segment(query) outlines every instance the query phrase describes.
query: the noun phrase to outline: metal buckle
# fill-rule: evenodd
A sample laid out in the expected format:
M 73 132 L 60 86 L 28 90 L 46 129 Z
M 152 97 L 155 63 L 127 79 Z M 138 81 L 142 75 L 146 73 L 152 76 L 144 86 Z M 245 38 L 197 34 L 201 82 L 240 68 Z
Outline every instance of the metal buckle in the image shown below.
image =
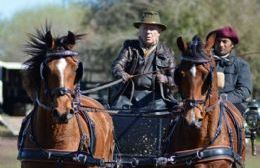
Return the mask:
M 193 161 L 192 160 L 188 160 L 184 163 L 188 166 L 190 166 L 191 165 Z
M 202 159 L 202 156 L 203 154 L 199 151 L 197 151 L 196 156 L 198 159 Z M 202 155 L 201 155 L 201 154 L 202 154 Z
M 86 163 L 88 157 L 86 157 L 88 156 L 80 153 L 78 154 L 74 157 L 73 158 L 74 161 L 81 163 L 84 163 L 82 164 Z
M 176 158 L 175 160 L 176 156 L 172 156 L 168 159 L 168 163 L 169 162 L 174 165 L 176 162 Z
M 156 159 L 156 167 L 159 166 L 166 166 L 167 162 L 168 164 L 168 159 L 164 157 L 160 157 Z

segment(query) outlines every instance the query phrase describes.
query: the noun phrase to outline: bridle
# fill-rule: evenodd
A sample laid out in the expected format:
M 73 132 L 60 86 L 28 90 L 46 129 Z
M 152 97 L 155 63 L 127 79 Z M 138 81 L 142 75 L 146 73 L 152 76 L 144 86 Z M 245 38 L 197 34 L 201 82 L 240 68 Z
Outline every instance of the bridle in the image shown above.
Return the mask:
M 210 62 L 205 62 L 204 65 L 206 64 L 210 64 L 210 66 L 208 70 L 208 74 L 205 79 L 210 81 L 206 81 L 208 86 L 207 85 L 207 90 L 205 99 L 195 99 L 193 94 L 192 96 L 192 99 L 187 99 L 183 98 L 183 104 L 185 108 L 197 108 L 201 110 L 201 111 L 203 110 L 199 108 L 199 104 L 200 105 L 206 106 L 206 104 L 209 99 L 212 92 L 212 87 L 211 89 L 212 84 L 213 80 L 212 82 L 212 77 L 214 69 L 214 68 Z
M 199 108 L 199 105 L 201 105 L 205 106 L 210 97 L 211 93 L 212 93 L 213 73 L 214 69 L 213 62 L 214 61 L 212 55 L 208 56 L 208 55 L 203 48 L 202 43 L 199 37 L 198 36 L 194 36 L 191 43 L 187 46 L 185 50 L 183 50 L 183 54 L 181 58 L 181 65 L 186 62 L 191 63 L 193 68 L 195 69 L 195 73 L 196 73 L 196 65 L 199 64 L 203 65 L 203 67 L 207 69 L 208 73 L 208 74 L 204 79 L 207 84 L 206 96 L 205 99 L 196 99 L 195 100 L 193 92 L 190 99 L 185 98 L 182 94 L 183 99 L 184 111 L 188 108 L 198 108 L 202 111 L 203 110 Z M 178 67 L 174 74 L 175 82 L 180 88 L 180 82 L 181 78 L 180 74 L 177 73 L 179 72 L 181 68 L 181 67 L 182 66 Z M 193 74 L 192 73 L 192 78 L 195 78 L 196 74 Z M 209 68 L 205 66 L 209 64 Z
M 46 58 L 41 64 L 40 68 L 40 72 L 41 80 L 44 81 L 44 90 L 43 92 L 45 96 L 50 98 L 53 99 L 53 97 L 57 97 L 67 95 L 72 98 L 72 110 L 69 111 L 62 115 L 59 115 L 57 111 L 52 103 L 48 104 L 46 104 L 42 103 L 39 99 L 39 93 L 36 93 L 36 104 L 40 107 L 48 111 L 51 111 L 53 114 L 58 120 L 58 121 L 63 123 L 66 122 L 73 117 L 76 112 L 78 112 L 78 108 L 80 103 L 79 99 L 79 95 L 80 89 L 78 83 L 75 89 L 72 89 L 65 87 L 48 88 L 48 82 L 47 77 L 49 69 L 48 68 L 48 63 L 53 60 L 55 59 L 59 59 L 68 57 L 72 57 L 74 61 L 77 62 L 78 67 L 77 70 L 76 75 L 79 76 L 75 78 L 81 78 L 83 71 L 82 67 L 82 63 L 77 59 L 75 59 L 73 57 L 80 55 L 77 52 L 69 50 L 63 50 L 59 51 L 59 50 L 56 51 L 47 52 L 46 57 Z

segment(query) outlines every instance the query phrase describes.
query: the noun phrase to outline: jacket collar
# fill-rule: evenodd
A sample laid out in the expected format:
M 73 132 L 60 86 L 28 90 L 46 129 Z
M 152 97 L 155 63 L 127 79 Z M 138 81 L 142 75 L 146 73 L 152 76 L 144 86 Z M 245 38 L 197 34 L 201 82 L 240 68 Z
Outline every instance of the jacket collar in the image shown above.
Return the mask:
M 217 59 L 215 60 L 219 61 L 219 64 L 223 66 L 226 65 L 232 65 L 234 62 L 236 58 L 236 54 L 234 50 L 232 50 L 230 54 L 226 57 L 224 58 L 220 56 L 216 55 Z
M 158 58 L 163 59 L 165 59 L 165 53 L 164 55 L 165 51 L 164 46 L 163 44 L 159 42 L 156 49 L 155 54 Z

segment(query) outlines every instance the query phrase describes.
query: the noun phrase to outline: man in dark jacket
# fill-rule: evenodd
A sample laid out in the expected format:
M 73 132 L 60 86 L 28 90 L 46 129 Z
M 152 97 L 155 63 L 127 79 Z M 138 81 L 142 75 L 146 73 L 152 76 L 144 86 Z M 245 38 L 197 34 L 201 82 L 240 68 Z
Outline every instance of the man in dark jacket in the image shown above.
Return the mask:
M 207 37 L 214 32 L 216 35 L 216 41 L 214 47 L 214 53 L 217 60 L 217 71 L 224 74 L 224 87 L 219 90 L 220 94 L 226 94 L 228 100 L 232 102 L 240 111 L 243 114 L 246 108 L 246 101 L 250 96 L 252 92 L 252 81 L 251 74 L 249 66 L 247 62 L 241 58 L 237 57 L 234 48 L 239 42 L 239 38 L 235 30 L 231 27 L 224 27 L 215 30 L 209 33 Z
M 117 90 L 113 91 L 112 102 L 111 101 L 112 106 L 121 107 L 135 107 L 137 108 L 155 105 L 153 108 L 165 108 L 168 103 L 175 102 L 171 95 L 171 89 L 175 86 L 172 75 L 175 67 L 175 62 L 173 52 L 164 44 L 159 42 L 160 33 L 168 28 L 160 22 L 159 12 L 151 10 L 145 10 L 140 21 L 134 23 L 134 26 L 139 29 L 139 37 L 135 40 L 126 40 L 121 51 L 118 56 L 114 61 L 112 65 L 112 73 L 115 78 L 123 78 L 124 82 L 123 85 L 119 86 Z
M 125 81 L 112 92 L 114 94 L 110 103 L 113 107 L 120 108 L 131 108 L 135 113 L 139 109 L 144 109 L 148 111 L 159 109 L 163 109 L 171 107 L 175 104 L 174 99 L 171 99 L 171 90 L 175 85 L 173 81 L 173 75 L 175 64 L 173 53 L 166 45 L 159 42 L 160 33 L 166 29 L 166 26 L 160 22 L 159 12 L 151 10 L 145 10 L 140 21 L 134 23 L 134 26 L 139 29 L 138 39 L 125 41 L 121 50 L 118 56 L 114 61 L 112 65 L 112 73 L 115 78 L 121 78 Z M 152 154 L 160 152 L 160 146 L 156 145 L 160 143 L 160 138 L 169 122 L 167 118 L 143 118 L 139 116 L 135 118 L 124 117 L 113 117 L 115 129 L 115 134 L 119 142 L 120 146 L 124 146 L 124 149 L 121 149 L 120 153 L 146 155 L 151 156 Z

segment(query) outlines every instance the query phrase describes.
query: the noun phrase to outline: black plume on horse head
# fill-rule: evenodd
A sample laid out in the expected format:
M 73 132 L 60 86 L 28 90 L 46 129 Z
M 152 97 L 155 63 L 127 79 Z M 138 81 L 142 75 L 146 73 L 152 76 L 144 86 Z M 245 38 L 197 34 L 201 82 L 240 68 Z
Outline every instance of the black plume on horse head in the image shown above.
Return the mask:
M 60 37 L 55 39 L 55 46 L 61 49 L 61 48 L 67 50 L 71 50 L 75 44 L 76 42 L 76 40 L 78 40 L 82 38 L 83 35 L 84 37 L 84 34 L 80 34 L 76 35 L 72 32 L 70 31 L 67 32 L 69 33 L 65 36 Z
M 75 45 L 76 40 L 76 36 L 70 31 L 68 31 L 68 35 L 66 36 L 62 36 L 61 38 L 57 39 L 57 45 L 61 46 L 65 49 L 68 50 L 72 49 L 73 45 Z
M 190 54 L 188 55 L 183 56 L 184 61 L 185 60 L 187 60 L 197 63 L 202 63 L 209 62 L 210 60 L 208 56 L 206 54 L 203 47 L 204 47 L 204 45 L 200 38 L 196 34 L 192 39 L 191 43 L 189 45 Z

